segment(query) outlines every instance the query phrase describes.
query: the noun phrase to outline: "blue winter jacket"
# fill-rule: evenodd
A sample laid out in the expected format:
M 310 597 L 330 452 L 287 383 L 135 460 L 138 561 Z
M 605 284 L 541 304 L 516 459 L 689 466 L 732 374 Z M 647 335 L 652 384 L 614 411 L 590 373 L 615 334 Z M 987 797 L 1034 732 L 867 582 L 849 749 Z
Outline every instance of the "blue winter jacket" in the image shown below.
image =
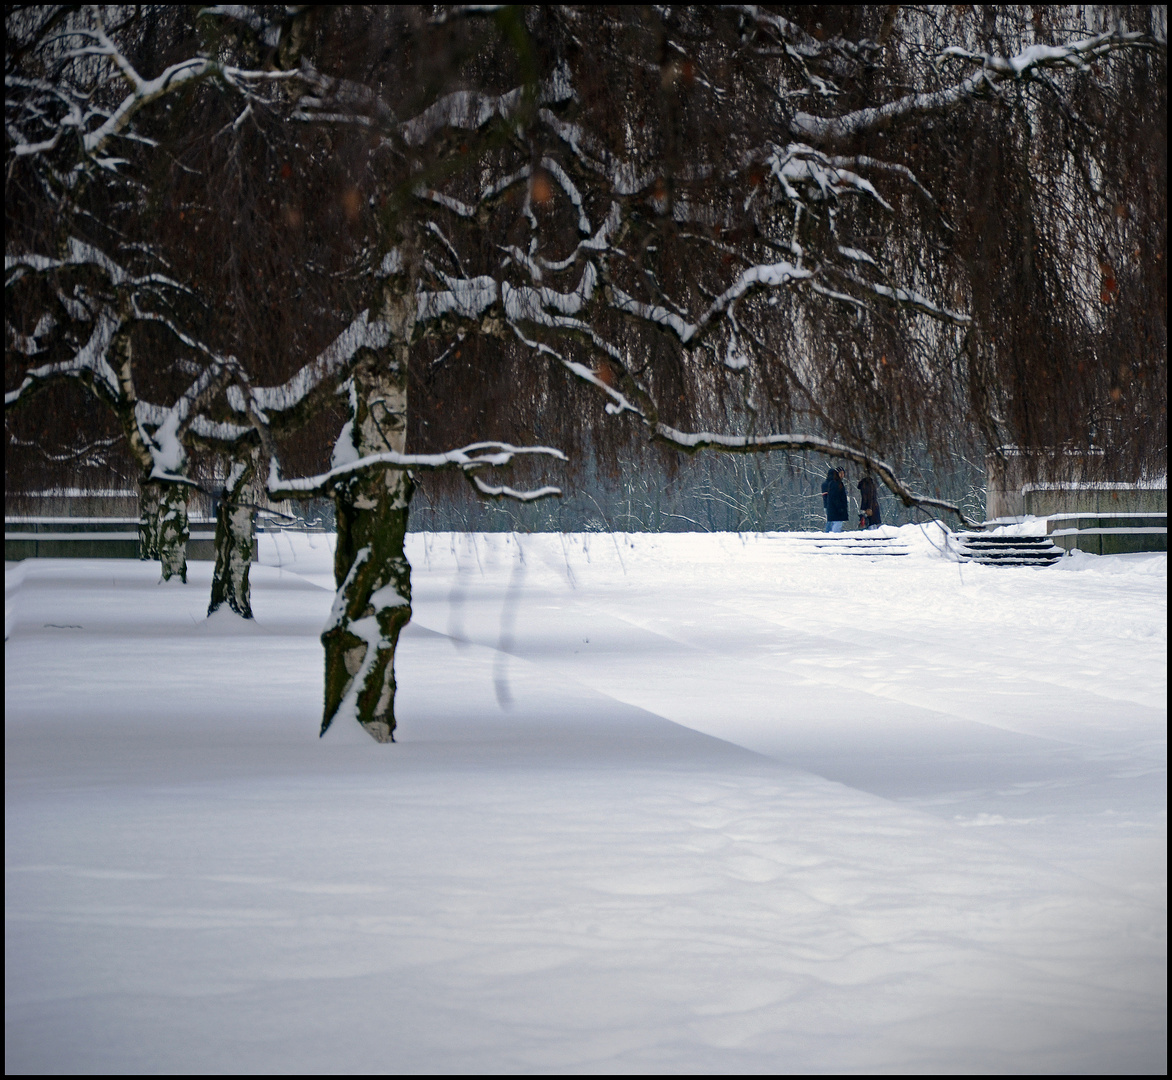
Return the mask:
M 831 468 L 821 486 L 822 495 L 828 522 L 849 520 L 847 495 L 844 483 L 835 470 Z

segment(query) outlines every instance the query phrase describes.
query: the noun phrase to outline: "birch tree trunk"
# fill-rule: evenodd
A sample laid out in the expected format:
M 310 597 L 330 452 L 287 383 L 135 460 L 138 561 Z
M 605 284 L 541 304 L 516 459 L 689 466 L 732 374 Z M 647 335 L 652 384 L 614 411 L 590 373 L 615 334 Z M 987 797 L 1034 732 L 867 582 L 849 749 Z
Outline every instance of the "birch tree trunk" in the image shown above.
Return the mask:
M 118 393 L 113 405 L 126 438 L 127 445 L 140 470 L 139 495 L 138 553 L 141 560 L 159 559 L 160 520 L 163 512 L 164 484 L 152 478 L 154 462 L 136 418 L 137 396 L 133 374 L 133 358 L 127 302 L 123 299 L 119 305 L 120 328 L 112 340 L 110 354 L 118 385 Z
M 162 580 L 166 581 L 177 576 L 186 584 L 186 547 L 189 536 L 188 499 L 188 488 L 187 484 L 167 483 L 162 485 L 158 518 L 158 556 L 161 564 Z
M 411 617 L 410 567 L 403 550 L 413 483 L 405 470 L 377 468 L 359 473 L 335 489 L 337 536 L 335 573 L 338 590 L 331 615 L 322 636 L 325 653 L 325 695 L 322 734 L 338 715 L 354 717 L 378 742 L 393 742 L 395 682 L 393 664 L 398 636 Z M 415 319 L 415 299 L 409 292 L 386 300 L 385 320 L 393 327 L 389 347 L 381 351 L 367 350 L 357 362 L 353 379 L 352 418 L 339 443 L 339 454 L 359 457 L 406 449 L 407 381 L 410 341 Z
M 230 609 L 246 619 L 252 619 L 249 576 L 254 538 L 254 510 L 251 495 L 261 456 L 261 447 L 250 447 L 244 458 L 233 461 L 216 513 L 215 548 L 215 563 L 208 614 L 212 614 L 226 603 Z
M 162 494 L 162 485 L 158 482 L 145 478 L 140 481 L 139 490 L 139 523 L 138 528 L 139 558 L 145 561 L 159 558 L 159 545 L 158 541 L 160 509 Z
M 177 575 L 186 583 L 186 548 L 189 537 L 188 499 L 189 485 L 146 478 L 139 482 L 139 523 L 138 527 L 139 555 L 140 560 L 159 559 L 162 569 L 162 581 Z

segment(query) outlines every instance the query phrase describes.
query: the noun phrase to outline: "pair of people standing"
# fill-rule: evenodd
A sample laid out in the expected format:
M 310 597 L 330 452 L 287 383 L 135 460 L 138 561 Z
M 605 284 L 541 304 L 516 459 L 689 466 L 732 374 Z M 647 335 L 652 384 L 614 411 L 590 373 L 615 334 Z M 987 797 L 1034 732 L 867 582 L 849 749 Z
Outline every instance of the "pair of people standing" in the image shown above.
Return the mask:
M 824 532 L 842 532 L 849 517 L 847 494 L 845 484 L 845 467 L 831 466 L 821 488 L 827 520 Z M 882 523 L 875 481 L 871 476 L 864 476 L 857 485 L 860 492 L 860 528 L 877 529 Z

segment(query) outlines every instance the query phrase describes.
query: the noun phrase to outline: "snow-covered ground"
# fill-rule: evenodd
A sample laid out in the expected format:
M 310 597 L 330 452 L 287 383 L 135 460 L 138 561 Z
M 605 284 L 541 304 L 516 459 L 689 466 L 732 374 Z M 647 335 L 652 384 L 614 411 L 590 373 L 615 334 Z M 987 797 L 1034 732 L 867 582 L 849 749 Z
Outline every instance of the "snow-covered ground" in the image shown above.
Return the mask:
M 253 578 L 255 626 L 225 615 L 204 619 L 211 564 L 191 564 L 190 585 L 157 585 L 157 563 L 40 559 L 6 567 L 6 1072 L 319 1071 L 1165 1072 L 1166 1062 L 1166 556 L 1074 557 L 1048 569 L 960 566 L 937 553 L 938 538 L 907 526 L 907 557 L 818 554 L 790 535 L 410 535 L 416 612 L 399 648 L 398 744 L 380 747 L 354 726 L 317 738 L 321 690 L 320 630 L 333 598 L 328 537 L 266 536 Z

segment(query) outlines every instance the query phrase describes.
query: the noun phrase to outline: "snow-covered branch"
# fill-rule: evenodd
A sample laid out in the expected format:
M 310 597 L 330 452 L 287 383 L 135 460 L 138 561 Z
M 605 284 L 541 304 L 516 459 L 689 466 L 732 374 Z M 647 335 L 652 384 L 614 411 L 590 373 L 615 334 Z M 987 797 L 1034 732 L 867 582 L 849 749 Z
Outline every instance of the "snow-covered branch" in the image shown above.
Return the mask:
M 869 181 L 845 166 L 848 158 L 829 158 L 806 144 L 790 144 L 784 147 L 774 147 L 766 160 L 772 174 L 777 180 L 788 198 L 795 202 L 804 201 L 794 185 L 800 185 L 812 191 L 816 200 L 834 199 L 842 191 L 855 190 L 871 196 L 888 211 L 893 210 Z
M 192 383 L 165 412 L 163 420 L 150 437 L 150 444 L 154 465 L 152 477 L 159 478 L 180 472 L 186 459 L 186 451 L 183 444 L 187 430 L 201 408 L 218 392 L 227 373 L 227 367 L 214 362 L 203 370 Z
M 478 130 L 496 118 L 507 119 L 516 113 L 525 99 L 525 89 L 519 87 L 503 94 L 493 95 L 471 90 L 461 90 L 444 95 L 417 116 L 401 124 L 399 130 L 402 139 L 410 146 L 421 146 L 441 131 L 448 128 L 466 131 Z M 541 105 L 560 103 L 571 99 L 574 95 L 569 68 L 562 62 L 537 87 L 536 101 Z
M 909 94 L 883 105 L 856 110 L 839 116 L 822 117 L 803 112 L 797 113 L 791 122 L 791 129 L 802 137 L 823 145 L 829 145 L 884 128 L 906 118 L 947 111 L 1003 81 L 1027 79 L 1046 68 L 1069 68 L 1085 71 L 1092 59 L 1121 48 L 1166 47 L 1166 42 L 1158 42 L 1146 33 L 1128 31 L 1121 22 L 1114 30 L 1059 46 L 1035 44 L 1012 56 L 1006 57 L 972 52 L 956 47 L 945 49 L 940 59 L 960 59 L 979 64 L 977 70 L 955 84 L 933 91 Z
M 477 469 L 509 465 L 517 455 L 539 455 L 565 461 L 565 455 L 555 448 L 540 446 L 519 447 L 500 442 L 477 442 L 459 449 L 433 454 L 410 454 L 390 451 L 358 458 L 311 477 L 292 479 L 282 479 L 276 458 L 271 462 L 268 489 L 271 496 L 279 498 L 303 498 L 325 493 L 351 477 L 375 468 L 387 468 L 412 471 L 427 470 L 459 469 L 467 473 Z M 512 489 L 501 488 L 500 493 L 516 498 L 534 498 L 542 496 L 521 493 L 511 494 Z M 544 494 L 554 494 L 553 489 L 543 489 Z
M 510 328 L 521 342 L 540 355 L 549 356 L 577 378 L 588 383 L 603 392 L 610 400 L 606 406 L 607 412 L 613 415 L 628 411 L 642 417 L 644 413 L 623 394 L 595 371 L 583 364 L 573 360 L 546 344 L 527 337 L 516 324 L 510 324 Z M 613 350 L 604 350 L 610 355 Z
M 786 286 L 793 282 L 809 279 L 814 275 L 812 271 L 800 268 L 784 260 L 776 263 L 753 266 L 740 273 L 735 281 L 711 303 L 695 322 L 689 322 L 677 314 L 661 306 L 639 302 L 617 287 L 613 287 L 613 305 L 617 310 L 663 326 L 672 330 L 684 344 L 689 343 L 716 318 L 726 312 L 734 302 L 755 288 L 774 288 Z
M 33 389 L 60 378 L 92 378 L 98 391 L 112 400 L 117 398 L 120 392 L 118 379 L 108 360 L 108 353 L 117 333 L 124 327 L 124 321 L 112 310 L 103 307 L 96 318 L 93 331 L 84 345 L 69 359 L 40 366 L 27 371 L 19 387 L 5 393 L 5 408 L 15 405 Z
M 92 245 L 71 236 L 66 243 L 67 252 L 64 258 L 58 259 L 32 252 L 9 254 L 5 255 L 6 288 L 12 285 L 28 272 L 43 273 L 68 266 L 92 265 L 102 270 L 108 277 L 112 285 L 120 285 L 130 280 L 130 275 L 107 255 Z
M 526 502 L 535 501 L 550 497 L 559 497 L 562 493 L 561 489 L 553 486 L 546 486 L 536 489 L 524 491 L 520 491 L 506 485 L 498 486 L 488 485 L 473 473 L 465 473 L 478 493 L 483 497 L 491 499 L 509 499 L 515 501 Z
M 379 349 L 385 347 L 390 337 L 390 328 L 384 323 L 370 318 L 369 310 L 363 310 L 331 343 L 285 383 L 271 387 L 251 387 L 249 393 L 253 405 L 265 413 L 278 413 L 293 410 L 326 381 L 338 378 L 361 349 Z M 227 387 L 226 394 L 229 407 L 242 414 L 248 411 L 245 390 L 237 384 Z
M 120 162 L 100 156 L 113 138 L 130 136 L 129 128 L 135 116 L 156 100 L 207 78 L 216 78 L 228 87 L 247 96 L 254 86 L 300 80 L 313 83 L 313 71 L 248 69 L 226 65 L 205 56 L 192 56 L 169 65 L 155 78 L 145 79 L 103 27 L 100 8 L 91 8 L 92 26 L 74 25 L 62 32 L 62 37 L 80 42 L 65 53 L 65 59 L 85 60 L 90 81 L 77 85 L 6 75 L 5 81 L 10 118 L 5 127 L 15 158 L 40 156 L 56 149 L 66 135 L 76 137 L 83 156 L 109 168 Z M 101 109 L 92 104 L 99 86 L 115 78 L 129 85 L 129 92 L 110 110 Z M 19 118 L 40 128 L 43 137 L 30 139 L 22 132 Z M 93 67 L 92 58 L 106 61 L 108 67 Z M 58 103 L 54 110 L 47 108 L 50 101 Z
M 960 326 L 971 325 L 971 316 L 936 304 L 927 297 L 915 290 L 887 286 L 878 282 L 866 280 L 854 274 L 845 273 L 842 275 L 856 285 L 884 299 L 912 309 L 938 320 Z
M 212 420 L 201 413 L 188 414 L 185 430 L 200 440 L 221 448 L 230 448 L 244 440 L 254 432 L 252 427 L 226 422 Z M 141 400 L 137 400 L 134 406 L 136 418 L 144 431 L 152 431 L 161 427 L 166 423 L 171 410 L 167 407 Z

